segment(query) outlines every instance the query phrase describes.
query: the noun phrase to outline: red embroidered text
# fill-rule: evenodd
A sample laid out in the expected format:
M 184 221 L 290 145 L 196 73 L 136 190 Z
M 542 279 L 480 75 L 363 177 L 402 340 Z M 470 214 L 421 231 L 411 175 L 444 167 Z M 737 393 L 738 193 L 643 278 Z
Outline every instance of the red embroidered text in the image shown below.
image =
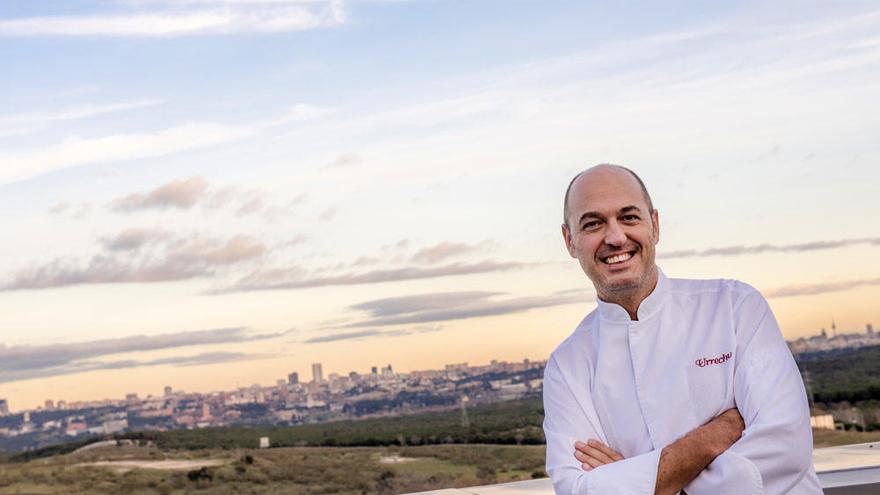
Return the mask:
M 732 356 L 732 352 L 728 352 L 714 358 L 700 358 L 695 361 L 696 366 L 701 367 L 705 367 L 705 366 L 721 364 L 729 360 Z

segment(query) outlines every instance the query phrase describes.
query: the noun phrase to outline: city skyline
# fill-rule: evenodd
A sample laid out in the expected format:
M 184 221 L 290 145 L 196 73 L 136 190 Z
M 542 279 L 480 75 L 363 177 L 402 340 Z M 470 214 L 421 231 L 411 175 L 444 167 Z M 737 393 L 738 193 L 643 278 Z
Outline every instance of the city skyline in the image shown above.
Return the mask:
M 870 1 L 831 5 L 802 2 L 607 6 L 599 2 L 482 2 L 372 1 L 122 0 L 0 5 L 0 69 L 5 75 L 0 107 L 0 221 L 5 233 L 0 259 L 0 393 L 17 411 L 44 403 L 123 396 L 134 390 L 159 394 L 165 385 L 192 391 L 218 390 L 231 383 L 271 383 L 295 371 L 305 380 L 313 363 L 322 363 L 322 375 L 393 364 L 397 372 L 451 363 L 545 358 L 595 305 L 593 286 L 565 251 L 559 230 L 564 189 L 575 172 L 602 161 L 628 165 L 642 176 L 660 213 L 658 264 L 669 278 L 740 278 L 767 296 L 787 340 L 816 334 L 833 320 L 842 332 L 880 323 L 880 234 L 880 151 L 875 134 L 880 125 L 880 12 Z

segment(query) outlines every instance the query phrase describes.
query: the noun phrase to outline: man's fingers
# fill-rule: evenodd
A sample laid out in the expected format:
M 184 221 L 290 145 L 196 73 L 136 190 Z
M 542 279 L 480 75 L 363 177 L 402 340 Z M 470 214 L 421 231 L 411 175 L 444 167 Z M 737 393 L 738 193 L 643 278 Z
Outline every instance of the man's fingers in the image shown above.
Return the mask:
M 624 459 L 621 455 L 609 447 L 602 443 L 598 441 L 594 440 L 590 440 L 587 442 L 587 446 L 597 449 L 599 451 L 609 458 L 609 462 L 613 462 L 618 461 Z
M 587 470 L 623 459 L 618 453 L 606 446 L 600 442 L 591 439 L 588 443 L 578 442 L 575 445 L 575 457 L 582 463 L 582 467 Z
M 575 451 L 575 457 L 581 462 L 583 470 L 590 470 L 598 467 L 607 463 L 579 451 Z

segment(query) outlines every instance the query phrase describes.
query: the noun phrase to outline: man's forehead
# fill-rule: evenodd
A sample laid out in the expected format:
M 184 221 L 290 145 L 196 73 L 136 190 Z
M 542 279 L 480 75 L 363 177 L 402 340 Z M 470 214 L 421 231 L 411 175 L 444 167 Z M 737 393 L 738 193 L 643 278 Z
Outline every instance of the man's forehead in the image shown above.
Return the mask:
M 621 208 L 628 205 L 636 205 L 641 208 L 645 208 L 641 187 L 635 177 L 624 169 L 608 166 L 601 166 L 587 170 L 577 178 L 572 186 L 570 201 L 570 207 L 576 210 L 592 207 Z

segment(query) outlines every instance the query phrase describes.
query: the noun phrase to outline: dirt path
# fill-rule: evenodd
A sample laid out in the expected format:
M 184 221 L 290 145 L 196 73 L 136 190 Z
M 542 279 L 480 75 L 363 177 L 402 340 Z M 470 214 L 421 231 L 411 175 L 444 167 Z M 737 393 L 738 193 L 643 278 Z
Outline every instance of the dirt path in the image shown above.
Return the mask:
M 77 464 L 79 466 L 89 466 L 108 467 L 117 472 L 125 472 L 134 469 L 184 470 L 189 470 L 204 467 L 210 467 L 224 464 L 227 461 L 215 459 L 206 459 L 202 460 L 168 460 L 156 461 L 142 460 L 120 461 L 101 461 Z

